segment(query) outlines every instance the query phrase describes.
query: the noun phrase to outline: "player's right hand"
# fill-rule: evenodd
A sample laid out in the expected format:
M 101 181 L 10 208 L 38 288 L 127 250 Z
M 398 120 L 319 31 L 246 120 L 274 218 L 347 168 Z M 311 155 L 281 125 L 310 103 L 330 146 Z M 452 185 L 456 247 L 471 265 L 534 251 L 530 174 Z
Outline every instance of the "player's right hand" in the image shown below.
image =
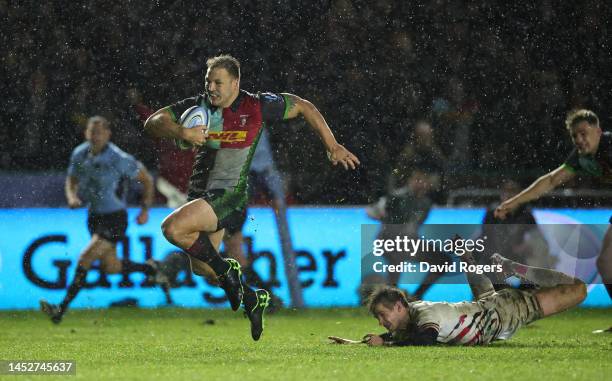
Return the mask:
M 351 169 L 355 169 L 360 163 L 359 159 L 342 145 L 337 143 L 331 150 L 327 152 L 328 158 L 334 166 L 340 163 L 346 170 Z
M 382 337 L 378 335 L 372 334 L 368 334 L 366 343 L 367 344 L 370 346 L 380 346 L 384 344 L 384 341 Z M 366 340 L 364 336 L 364 341 Z
M 201 146 L 206 143 L 208 136 L 208 127 L 203 125 L 199 125 L 192 128 L 186 128 L 182 127 L 180 131 L 181 139 L 197 147 Z
M 512 205 L 512 203 L 506 201 L 502 203 L 494 210 L 494 217 L 502 220 L 506 219 L 507 215 L 511 213 L 515 208 L 516 210 L 516 206 Z

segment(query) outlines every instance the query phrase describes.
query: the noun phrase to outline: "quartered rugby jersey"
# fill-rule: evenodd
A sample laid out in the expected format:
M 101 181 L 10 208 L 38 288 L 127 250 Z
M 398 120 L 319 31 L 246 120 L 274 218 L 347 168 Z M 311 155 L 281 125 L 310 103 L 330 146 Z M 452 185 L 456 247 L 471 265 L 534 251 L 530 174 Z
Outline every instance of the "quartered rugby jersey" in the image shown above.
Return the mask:
M 249 167 L 263 127 L 268 124 L 285 119 L 287 110 L 284 96 L 272 93 L 264 93 L 252 94 L 241 90 L 239 95 L 229 108 L 213 108 L 205 95 L 185 99 L 166 108 L 172 115 L 175 121 L 189 108 L 196 105 L 211 108 L 211 119 L 209 125 L 209 134 L 207 142 L 200 148 L 196 157 L 190 182 L 189 191 L 190 197 L 200 197 L 202 192 L 214 189 L 233 189 L 237 191 L 246 191 L 246 185 Z
M 580 155 L 576 149 L 574 149 L 564 163 L 563 167 L 573 172 L 590 176 L 593 176 L 603 183 L 612 184 L 612 133 L 607 131 L 601 135 L 599 146 L 597 152 L 593 155 Z

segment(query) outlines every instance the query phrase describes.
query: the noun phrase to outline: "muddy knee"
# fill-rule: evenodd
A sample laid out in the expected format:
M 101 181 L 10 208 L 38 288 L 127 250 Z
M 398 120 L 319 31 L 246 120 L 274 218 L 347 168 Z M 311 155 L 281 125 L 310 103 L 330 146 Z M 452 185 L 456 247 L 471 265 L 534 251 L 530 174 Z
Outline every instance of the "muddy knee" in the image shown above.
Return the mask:
M 586 298 L 587 296 L 587 288 L 586 284 L 582 281 L 578 279 L 576 279 L 576 284 L 575 282 L 574 287 L 576 288 L 575 295 L 576 293 L 577 303 L 578 304 L 582 303 Z

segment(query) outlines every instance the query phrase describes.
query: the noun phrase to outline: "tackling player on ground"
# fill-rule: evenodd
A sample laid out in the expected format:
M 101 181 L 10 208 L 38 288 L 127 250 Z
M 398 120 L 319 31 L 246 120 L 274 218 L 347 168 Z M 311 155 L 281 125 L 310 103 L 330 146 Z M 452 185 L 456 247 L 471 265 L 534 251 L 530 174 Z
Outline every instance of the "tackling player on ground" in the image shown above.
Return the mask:
M 295 95 L 266 93 L 251 94 L 240 89 L 240 63 L 228 54 L 208 59 L 205 80 L 205 94 L 184 100 L 156 111 L 145 123 L 145 129 L 155 137 L 181 139 L 199 148 L 190 182 L 188 196 L 190 201 L 176 210 L 165 219 L 162 225 L 163 234 L 170 242 L 184 250 L 190 257 L 193 273 L 217 280 L 227 295 L 232 309 L 237 310 L 242 302 L 251 323 L 251 333 L 254 340 L 259 340 L 263 330 L 263 314 L 269 302 L 269 294 L 265 289 L 255 290 L 242 284 L 240 264 L 235 260 L 222 258 L 218 251 L 225 229 L 236 229 L 243 217 L 247 203 L 247 177 L 251 160 L 263 127 L 270 123 L 302 116 L 320 137 L 333 165 L 340 164 L 346 169 L 354 169 L 359 163 L 358 158 L 336 141 L 324 118 L 313 104 Z M 212 110 L 211 125 L 187 129 L 178 124 L 178 119 L 186 109 L 199 104 Z
M 418 301 L 408 302 L 402 290 L 387 286 L 377 290 L 370 297 L 369 310 L 388 332 L 380 335 L 366 334 L 362 341 L 357 341 L 330 336 L 331 342 L 343 344 L 366 343 L 373 346 L 400 346 L 415 345 L 420 346 L 440 344 L 455 345 L 485 345 L 497 340 L 509 339 L 521 327 L 534 321 L 566 310 L 581 303 L 586 296 L 586 286 L 581 280 L 553 270 L 526 266 L 512 261 L 497 254 L 492 257 L 493 262 L 501 265 L 506 276 L 517 275 L 541 287 L 535 290 L 506 289 L 496 292 L 487 275 L 468 273 L 468 280 L 476 301 L 456 303 Z M 475 264 L 470 254 L 465 254 L 461 259 L 471 264 Z

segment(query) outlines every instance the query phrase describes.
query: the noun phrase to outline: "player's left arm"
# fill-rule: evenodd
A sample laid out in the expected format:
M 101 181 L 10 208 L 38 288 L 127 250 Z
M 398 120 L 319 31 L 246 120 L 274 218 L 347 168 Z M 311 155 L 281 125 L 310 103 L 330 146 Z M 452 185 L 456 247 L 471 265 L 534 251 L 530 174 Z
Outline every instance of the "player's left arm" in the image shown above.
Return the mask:
M 387 334 L 377 335 L 373 334 L 369 334 L 364 337 L 364 341 L 371 346 L 431 346 L 437 344 L 438 330 L 434 328 L 428 328 L 426 329 L 420 329 L 408 338 L 404 340 L 394 340 L 391 334 Z
M 143 193 L 141 203 L 141 209 L 137 219 L 137 224 L 145 224 L 148 220 L 149 216 L 148 211 L 153 202 L 154 198 L 154 185 L 153 178 L 144 166 L 141 166 L 139 170 L 136 178 L 143 186 Z
M 284 119 L 292 119 L 301 115 L 320 137 L 327 151 L 328 158 L 333 165 L 342 164 L 345 169 L 355 169 L 360 163 L 359 159 L 342 145 L 337 142 L 332 132 L 324 118 L 317 108 L 309 101 L 292 94 L 286 93 L 281 93 L 285 100 L 285 112 Z

